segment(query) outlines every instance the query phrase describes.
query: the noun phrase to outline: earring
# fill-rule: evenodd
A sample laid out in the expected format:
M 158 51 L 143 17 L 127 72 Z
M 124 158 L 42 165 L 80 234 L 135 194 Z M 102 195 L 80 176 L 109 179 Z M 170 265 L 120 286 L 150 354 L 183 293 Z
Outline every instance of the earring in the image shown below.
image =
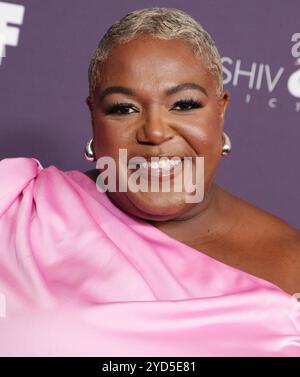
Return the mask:
M 231 141 L 228 135 L 223 131 L 223 134 L 222 134 L 224 142 L 223 140 L 223 146 L 221 155 L 225 156 L 229 154 L 231 151 Z
M 93 138 L 87 142 L 85 149 L 85 159 L 90 162 L 92 162 L 96 160 L 92 144 L 93 140 Z

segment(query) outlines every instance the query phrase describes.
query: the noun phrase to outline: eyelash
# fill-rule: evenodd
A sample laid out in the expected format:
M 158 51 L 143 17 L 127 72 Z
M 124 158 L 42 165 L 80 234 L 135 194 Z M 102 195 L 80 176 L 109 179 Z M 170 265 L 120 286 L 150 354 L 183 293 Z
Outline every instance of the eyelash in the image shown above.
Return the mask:
M 115 102 L 110 106 L 106 112 L 106 114 L 128 115 L 132 113 L 119 113 L 116 111 L 120 110 L 135 107 L 130 103 L 125 103 Z M 180 100 L 176 102 L 175 101 L 174 107 L 176 107 L 179 105 L 189 106 L 192 108 L 188 109 L 182 109 L 180 110 L 185 112 L 196 108 L 202 108 L 203 106 L 201 102 L 193 99 L 191 98 L 187 98 L 189 99 Z

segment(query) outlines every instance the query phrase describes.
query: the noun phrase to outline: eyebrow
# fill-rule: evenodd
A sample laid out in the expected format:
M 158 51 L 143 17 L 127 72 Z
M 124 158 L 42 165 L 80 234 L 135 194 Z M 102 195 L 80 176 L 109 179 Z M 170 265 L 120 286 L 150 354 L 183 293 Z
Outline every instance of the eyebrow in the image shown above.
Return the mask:
M 103 100 L 103 98 L 107 96 L 115 93 L 119 93 L 128 95 L 133 97 L 137 95 L 136 94 L 135 91 L 129 88 L 120 86 L 111 86 L 101 91 L 98 97 L 99 100 Z M 165 92 L 166 95 L 170 95 L 178 92 L 183 90 L 192 89 L 197 90 L 203 93 L 207 96 L 208 96 L 206 89 L 200 85 L 195 83 L 182 83 L 168 89 Z

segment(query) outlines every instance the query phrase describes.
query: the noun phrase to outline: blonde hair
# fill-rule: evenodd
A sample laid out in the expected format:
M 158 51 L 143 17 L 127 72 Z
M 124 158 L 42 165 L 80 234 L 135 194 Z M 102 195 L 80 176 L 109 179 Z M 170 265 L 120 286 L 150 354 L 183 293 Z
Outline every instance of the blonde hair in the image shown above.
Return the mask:
M 100 65 L 106 58 L 114 45 L 128 42 L 141 34 L 145 34 L 155 38 L 168 39 L 179 38 L 190 44 L 193 50 L 202 60 L 208 70 L 213 76 L 216 82 L 216 95 L 220 96 L 223 90 L 222 69 L 221 57 L 212 38 L 206 30 L 195 20 L 183 11 L 173 8 L 152 7 L 133 11 L 129 13 L 115 23 L 108 29 L 95 50 L 92 55 L 88 70 L 89 90 L 89 94 L 92 101 L 94 91 L 101 74 Z

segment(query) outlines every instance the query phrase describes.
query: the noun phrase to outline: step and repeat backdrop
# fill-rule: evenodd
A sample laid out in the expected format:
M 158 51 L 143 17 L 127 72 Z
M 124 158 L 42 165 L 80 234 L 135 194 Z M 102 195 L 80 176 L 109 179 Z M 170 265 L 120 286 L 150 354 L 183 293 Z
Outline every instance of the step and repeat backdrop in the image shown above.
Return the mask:
M 22 0 L 16 1 L 0 1 L 0 158 L 22 156 L 38 158 L 44 167 L 54 165 L 63 170 L 87 170 L 95 167 L 84 160 L 83 148 L 92 135 L 89 112 L 85 100 L 88 93 L 88 66 L 93 51 L 108 27 L 130 11 L 153 6 L 172 7 L 184 10 L 202 24 L 213 37 L 222 56 L 224 85 L 231 92 L 231 100 L 226 116 L 224 129 L 231 138 L 232 150 L 230 155 L 222 158 L 215 180 L 227 190 L 259 207 L 269 211 L 300 229 L 300 16 L 300 0 L 186 0 L 182 1 L 102 0 Z

